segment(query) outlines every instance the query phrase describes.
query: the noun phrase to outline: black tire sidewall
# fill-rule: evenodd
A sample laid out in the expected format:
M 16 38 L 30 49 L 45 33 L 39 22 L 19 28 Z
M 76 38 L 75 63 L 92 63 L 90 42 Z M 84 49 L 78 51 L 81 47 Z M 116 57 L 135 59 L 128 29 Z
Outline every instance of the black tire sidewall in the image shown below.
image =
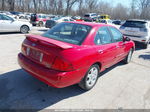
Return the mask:
M 128 53 L 128 54 L 125 59 L 124 61 L 126 64 L 130 63 L 133 53 L 133 49 L 131 48 L 129 52 Z M 128 61 L 129 55 L 130 51 L 131 53 L 130 61 Z

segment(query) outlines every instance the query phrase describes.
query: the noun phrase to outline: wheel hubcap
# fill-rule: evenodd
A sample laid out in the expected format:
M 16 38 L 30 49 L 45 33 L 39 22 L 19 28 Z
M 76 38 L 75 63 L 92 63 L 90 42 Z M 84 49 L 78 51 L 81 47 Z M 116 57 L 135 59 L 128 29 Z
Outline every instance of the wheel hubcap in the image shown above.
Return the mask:
M 98 69 L 95 67 L 91 68 L 91 69 L 88 73 L 86 81 L 87 85 L 87 86 L 92 87 L 95 83 L 97 79 L 98 73 Z
M 131 60 L 132 55 L 132 51 L 130 51 L 128 55 L 128 62 L 132 61 Z
M 24 26 L 22 29 L 22 32 L 26 33 L 28 30 L 28 28 Z

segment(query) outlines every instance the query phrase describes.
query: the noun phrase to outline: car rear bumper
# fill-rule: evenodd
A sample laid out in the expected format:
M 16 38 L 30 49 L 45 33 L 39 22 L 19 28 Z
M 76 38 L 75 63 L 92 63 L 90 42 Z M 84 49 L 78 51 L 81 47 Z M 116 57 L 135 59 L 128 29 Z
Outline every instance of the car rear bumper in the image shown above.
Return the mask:
M 33 76 L 52 87 L 61 88 L 69 86 L 77 83 L 80 82 L 80 81 L 86 72 L 86 69 L 72 71 L 70 72 L 62 72 L 46 68 L 46 67 L 39 65 L 33 62 L 20 53 L 19 55 L 18 53 L 18 62 L 19 64 L 22 68 Z

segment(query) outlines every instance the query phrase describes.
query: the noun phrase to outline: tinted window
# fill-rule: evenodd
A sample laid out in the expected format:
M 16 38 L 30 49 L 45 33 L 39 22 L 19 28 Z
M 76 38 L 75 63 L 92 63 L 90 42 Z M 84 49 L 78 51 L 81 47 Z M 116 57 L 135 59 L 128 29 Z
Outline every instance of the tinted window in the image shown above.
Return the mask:
M 0 20 L 2 20 L 2 15 L 0 15 Z
M 63 21 L 70 21 L 68 19 L 64 19 Z
M 77 45 L 81 44 L 88 34 L 91 29 L 91 27 L 89 26 L 79 24 L 69 23 L 61 23 L 57 25 L 42 35 L 42 36 L 50 38 L 61 41 L 70 43 L 75 44 L 79 44 Z
M 107 28 L 108 27 L 103 27 L 99 29 L 96 35 L 95 40 L 94 39 L 95 44 L 99 45 L 100 44 L 107 44 L 112 43 L 112 39 L 110 34 Z
M 99 22 L 103 23 L 107 23 L 107 21 L 106 20 L 102 20 Z
M 2 15 L 2 19 L 5 20 L 11 20 L 9 21 L 14 20 L 10 17 L 5 15 Z
M 113 38 L 115 41 L 116 42 L 122 41 L 122 38 L 123 36 L 120 31 L 115 28 L 111 27 L 109 27 L 110 30 L 112 34 Z
M 90 15 L 86 15 L 83 17 L 90 17 Z
M 97 14 L 93 14 L 90 16 L 97 16 Z
M 144 28 L 146 27 L 146 22 L 142 21 L 127 21 L 121 26 L 127 27 L 131 27 Z

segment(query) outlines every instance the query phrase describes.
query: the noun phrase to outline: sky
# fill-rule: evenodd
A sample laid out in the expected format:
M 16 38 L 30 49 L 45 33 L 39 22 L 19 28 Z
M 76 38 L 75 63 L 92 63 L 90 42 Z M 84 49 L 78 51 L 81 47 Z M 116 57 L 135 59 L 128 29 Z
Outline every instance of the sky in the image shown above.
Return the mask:
M 130 6 L 131 0 L 101 0 L 109 3 L 110 2 L 115 6 L 119 3 L 120 3 L 125 6 L 128 7 Z

